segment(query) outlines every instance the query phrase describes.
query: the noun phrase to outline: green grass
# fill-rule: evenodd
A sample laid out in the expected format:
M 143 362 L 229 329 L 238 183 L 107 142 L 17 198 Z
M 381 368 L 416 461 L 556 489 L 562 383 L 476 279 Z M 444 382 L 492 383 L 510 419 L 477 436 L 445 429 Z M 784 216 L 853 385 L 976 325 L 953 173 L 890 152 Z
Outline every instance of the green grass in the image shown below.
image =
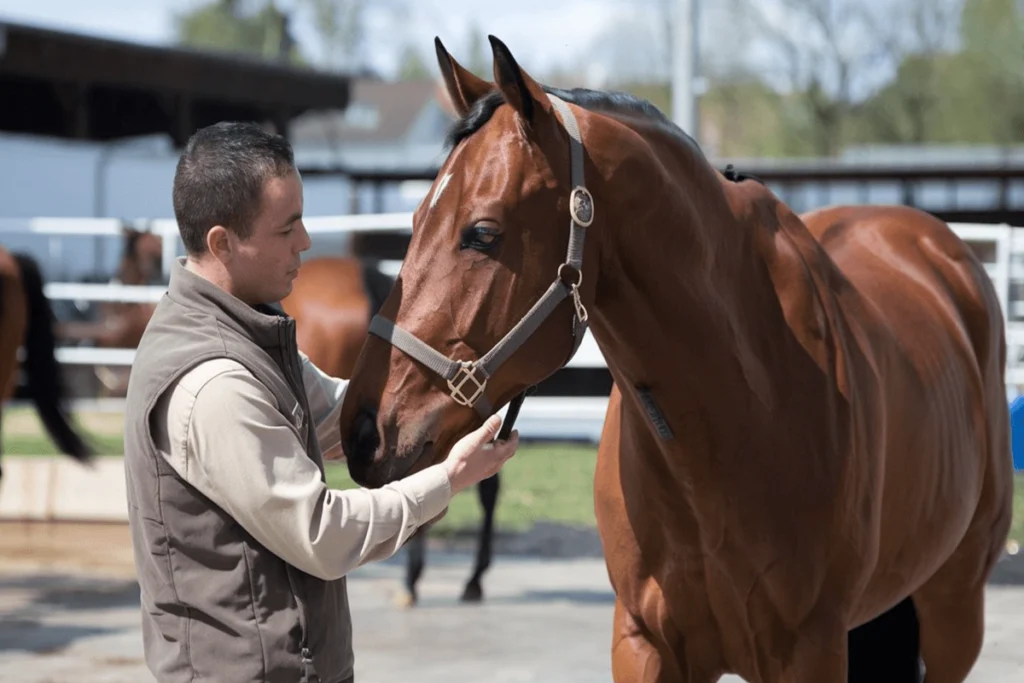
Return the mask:
M 45 456 L 59 454 L 57 449 L 47 434 L 20 434 L 11 436 L 2 435 L 3 456 Z M 97 454 L 106 456 L 121 455 L 123 451 L 123 441 L 122 436 L 85 431 L 84 435 L 87 440 L 94 448 Z
M 504 466 L 496 520 L 497 529 L 505 531 L 522 531 L 539 521 L 594 526 L 592 486 L 595 462 L 595 449 L 587 446 L 551 444 L 523 445 L 514 457 Z M 461 493 L 453 500 L 447 515 L 435 526 L 435 533 L 450 534 L 475 531 L 482 517 L 475 488 Z M 51 440 L 41 431 L 23 427 L 10 434 L 2 435 L 4 455 L 54 455 L 58 452 Z M 120 430 L 112 428 L 108 419 L 101 429 L 85 430 L 101 455 L 120 455 L 123 451 Z M 1010 538 L 1024 546 L 1024 473 L 1015 476 L 1014 509 Z M 354 486 L 344 465 L 330 464 L 326 470 L 329 486 L 342 489 Z M 5 423 L 10 415 L 5 412 Z
M 499 531 L 522 531 L 541 521 L 594 526 L 592 490 L 596 451 L 594 447 L 556 444 L 531 444 L 521 446 L 517 453 L 504 467 L 495 522 Z M 32 416 L 19 411 L 11 411 L 3 417 L 16 425 L 12 433 L 3 433 L 3 455 L 42 456 L 57 455 L 57 449 Z M 478 528 L 482 515 L 475 487 L 461 493 L 454 498 L 447 514 L 434 527 L 435 534 L 451 534 L 473 532 Z M 102 455 L 119 455 L 124 452 L 119 422 L 82 415 L 78 423 L 98 427 L 83 430 Z M 326 467 L 329 486 L 342 489 L 354 486 L 344 465 L 331 463 Z
M 0 446 L 4 455 L 30 456 L 39 455 L 58 455 L 57 448 L 45 431 L 35 410 L 29 407 L 5 408 L 0 433 Z M 94 448 L 98 455 L 121 455 L 123 451 L 123 416 L 117 413 L 86 413 L 73 415 L 72 420 L 76 429 Z
M 547 444 L 521 446 L 514 457 L 503 467 L 498 505 L 495 514 L 495 523 L 499 531 L 524 531 L 539 521 L 556 522 L 575 525 L 594 526 L 593 499 L 593 483 L 596 449 L 588 446 Z M 433 532 L 440 534 L 453 534 L 477 529 L 483 516 L 475 487 L 456 495 L 447 513 L 435 526 Z M 344 466 L 329 465 L 327 472 L 328 484 L 335 488 L 348 488 L 354 486 Z

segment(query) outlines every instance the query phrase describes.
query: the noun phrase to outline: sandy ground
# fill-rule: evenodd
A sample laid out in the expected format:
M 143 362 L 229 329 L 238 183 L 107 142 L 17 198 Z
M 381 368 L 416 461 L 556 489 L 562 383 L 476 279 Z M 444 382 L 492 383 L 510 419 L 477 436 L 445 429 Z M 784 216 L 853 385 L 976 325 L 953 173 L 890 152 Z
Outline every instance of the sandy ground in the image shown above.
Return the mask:
M 422 682 L 427 683 L 505 683 L 539 681 L 555 683 L 609 683 L 609 639 L 613 599 L 602 560 L 594 557 L 543 558 L 536 555 L 498 555 L 485 581 L 487 603 L 476 606 L 460 605 L 457 599 L 472 562 L 468 552 L 431 552 L 421 585 L 422 603 L 411 611 L 393 605 L 394 592 L 403 574 L 402 557 L 362 568 L 350 577 L 358 683 Z M 127 530 L 124 525 L 0 524 L 0 680 L 9 683 L 142 683 L 153 681 L 142 660 L 138 597 Z M 969 683 L 1019 683 L 1024 680 L 1024 566 L 1016 560 L 1001 567 L 987 597 L 988 630 L 983 654 Z M 722 682 L 737 683 L 740 679 L 729 676 Z

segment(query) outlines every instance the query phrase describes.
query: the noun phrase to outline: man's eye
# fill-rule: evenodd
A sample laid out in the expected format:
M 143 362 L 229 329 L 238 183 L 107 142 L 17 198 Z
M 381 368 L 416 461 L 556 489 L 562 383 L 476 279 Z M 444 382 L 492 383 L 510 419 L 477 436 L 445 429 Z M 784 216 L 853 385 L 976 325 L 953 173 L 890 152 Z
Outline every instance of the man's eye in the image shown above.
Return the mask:
M 469 248 L 481 251 L 486 251 L 496 246 L 500 240 L 500 232 L 496 228 L 476 225 L 469 227 L 463 230 L 461 240 L 460 249 L 465 249 Z

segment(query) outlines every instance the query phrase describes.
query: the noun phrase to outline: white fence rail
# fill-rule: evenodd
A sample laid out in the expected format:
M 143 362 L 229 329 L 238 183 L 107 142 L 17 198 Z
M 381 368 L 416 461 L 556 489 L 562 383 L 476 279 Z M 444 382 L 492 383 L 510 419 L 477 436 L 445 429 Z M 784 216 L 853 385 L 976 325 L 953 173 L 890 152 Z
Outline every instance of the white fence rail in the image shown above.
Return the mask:
M 1007 383 L 1024 388 L 1024 323 L 1010 320 L 1024 314 L 1024 302 L 1011 299 L 1011 286 L 1014 281 L 1024 282 L 1024 233 L 1004 224 L 951 224 L 954 231 L 984 254 L 990 253 L 992 257 L 984 259 L 986 269 L 995 286 L 1007 324 L 1008 357 Z M 4 233 L 31 233 L 57 236 L 66 235 L 119 237 L 126 226 L 159 234 L 163 238 L 163 261 L 165 275 L 180 250 L 180 240 L 174 220 L 141 220 L 128 223 L 114 219 L 34 218 L 0 220 L 0 240 Z M 412 213 L 387 213 L 308 217 L 304 221 L 310 234 L 379 233 L 408 234 L 411 230 Z M 52 299 L 116 302 L 157 302 L 164 292 L 165 287 L 54 282 L 46 284 L 46 295 Z M 103 349 L 87 347 L 63 347 L 58 352 L 58 361 L 67 364 L 100 365 L 131 365 L 135 349 Z M 568 366 L 579 368 L 603 368 L 605 360 L 589 332 L 579 351 Z M 395 275 L 400 267 L 401 261 L 385 261 L 381 265 L 385 272 Z

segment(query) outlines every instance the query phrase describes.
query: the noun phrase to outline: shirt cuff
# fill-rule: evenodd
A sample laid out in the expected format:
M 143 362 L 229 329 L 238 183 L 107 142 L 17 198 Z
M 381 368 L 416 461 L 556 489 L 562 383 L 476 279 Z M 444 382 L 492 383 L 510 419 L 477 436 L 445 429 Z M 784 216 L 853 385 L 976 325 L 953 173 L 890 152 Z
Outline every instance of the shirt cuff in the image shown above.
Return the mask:
M 393 486 L 401 489 L 416 501 L 418 505 L 418 515 L 417 524 L 421 525 L 434 519 L 443 513 L 450 503 L 452 496 L 451 484 L 446 470 L 443 464 L 437 464 L 395 482 Z

